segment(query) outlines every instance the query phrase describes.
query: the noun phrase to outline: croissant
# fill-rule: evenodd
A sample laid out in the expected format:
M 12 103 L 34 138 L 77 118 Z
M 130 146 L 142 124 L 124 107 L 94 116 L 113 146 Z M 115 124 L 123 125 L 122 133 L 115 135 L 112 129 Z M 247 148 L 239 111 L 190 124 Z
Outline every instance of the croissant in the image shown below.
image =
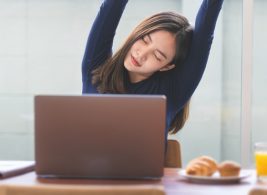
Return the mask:
M 186 168 L 186 172 L 188 175 L 205 176 L 212 176 L 217 170 L 217 162 L 212 158 L 208 156 L 201 156 L 194 159 L 189 162 Z

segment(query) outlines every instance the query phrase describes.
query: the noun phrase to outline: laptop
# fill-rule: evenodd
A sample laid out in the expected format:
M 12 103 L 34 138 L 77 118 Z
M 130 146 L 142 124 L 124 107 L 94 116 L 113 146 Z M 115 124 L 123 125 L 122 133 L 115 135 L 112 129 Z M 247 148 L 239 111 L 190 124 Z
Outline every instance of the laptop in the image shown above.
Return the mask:
M 159 95 L 118 95 L 97 94 L 93 95 L 41 95 L 35 96 L 34 102 L 35 106 L 35 170 L 38 177 L 76 178 L 122 179 L 158 179 L 163 176 L 165 144 L 165 137 L 164 133 L 165 129 L 166 111 L 166 97 Z

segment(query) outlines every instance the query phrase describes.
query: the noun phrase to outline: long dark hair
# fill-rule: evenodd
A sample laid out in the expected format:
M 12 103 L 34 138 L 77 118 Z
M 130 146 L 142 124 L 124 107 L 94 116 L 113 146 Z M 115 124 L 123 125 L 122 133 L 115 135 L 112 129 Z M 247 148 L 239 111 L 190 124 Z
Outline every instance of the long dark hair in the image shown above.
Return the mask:
M 171 12 L 162 12 L 151 16 L 152 17 L 147 18 L 136 27 L 126 40 L 122 46 L 114 55 L 109 58 L 100 66 L 91 73 L 93 74 L 92 81 L 93 85 L 95 85 L 100 93 L 127 93 L 127 89 L 125 87 L 126 80 L 129 79 L 128 76 L 127 71 L 124 66 L 124 60 L 132 45 L 139 39 L 150 33 L 161 30 L 164 30 L 174 34 L 176 42 L 176 51 L 175 56 L 171 64 L 175 64 L 175 66 L 179 66 L 185 58 L 189 50 L 191 44 L 193 28 L 192 27 L 184 16 Z M 185 112 L 183 110 L 189 110 L 185 107 L 189 106 L 189 102 L 187 103 L 182 111 L 177 114 L 175 118 L 177 118 L 184 124 L 185 121 L 179 119 L 188 118 L 183 116 Z M 176 133 L 179 129 L 172 128 L 171 132 L 175 132 Z M 183 125 L 176 126 L 182 127 Z
M 184 127 L 185 123 L 189 117 L 190 100 L 188 101 L 187 101 L 183 108 L 178 112 L 172 120 L 169 128 L 168 131 L 169 134 L 175 134 Z

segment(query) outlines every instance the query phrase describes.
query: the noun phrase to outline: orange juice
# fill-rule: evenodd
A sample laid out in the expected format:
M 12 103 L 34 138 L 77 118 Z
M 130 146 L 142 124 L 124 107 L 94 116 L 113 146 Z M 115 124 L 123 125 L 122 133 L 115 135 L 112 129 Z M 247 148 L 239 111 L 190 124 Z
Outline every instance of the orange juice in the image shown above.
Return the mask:
M 267 176 L 267 152 L 256 152 L 255 155 L 256 165 L 257 175 L 260 176 Z

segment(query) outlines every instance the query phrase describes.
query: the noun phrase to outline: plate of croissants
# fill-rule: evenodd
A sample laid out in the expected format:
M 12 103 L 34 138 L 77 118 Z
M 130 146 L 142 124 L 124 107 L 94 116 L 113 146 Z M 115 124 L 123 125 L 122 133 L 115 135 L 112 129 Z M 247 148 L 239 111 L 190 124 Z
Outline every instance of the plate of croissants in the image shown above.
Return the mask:
M 185 169 L 181 170 L 180 169 L 179 175 L 187 180 L 187 181 L 197 183 L 222 184 L 233 183 L 237 183 L 246 178 L 250 176 L 250 173 L 243 170 L 241 170 L 241 165 L 236 162 L 227 160 L 217 164 L 216 160 L 209 156 L 199 156 L 188 163 Z

